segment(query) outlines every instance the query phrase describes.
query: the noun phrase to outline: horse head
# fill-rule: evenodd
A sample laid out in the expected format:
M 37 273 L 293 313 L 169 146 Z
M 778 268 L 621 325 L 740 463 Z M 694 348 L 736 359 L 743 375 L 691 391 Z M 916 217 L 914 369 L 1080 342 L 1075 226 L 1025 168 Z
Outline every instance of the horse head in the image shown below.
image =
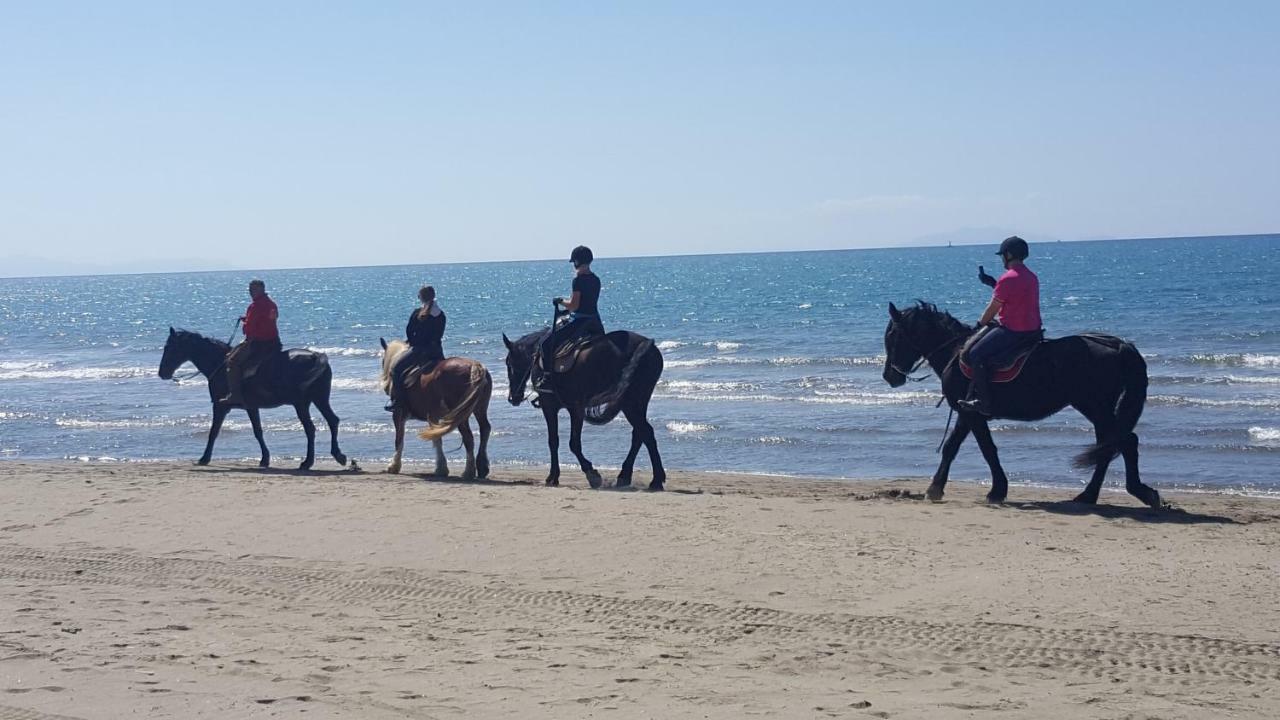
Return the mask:
M 930 303 L 920 301 L 905 310 L 900 310 L 891 302 L 889 306 L 889 321 L 884 336 L 886 359 L 882 377 L 892 388 L 904 385 L 910 374 L 937 351 L 958 344 L 958 340 L 972 333 L 972 329 Z
M 520 405 L 525 399 L 527 385 L 532 372 L 537 341 L 546 332 L 529 334 L 513 342 L 503 333 L 503 340 L 508 352 L 505 360 L 509 388 L 508 399 L 511 405 L 516 406 Z
M 185 331 L 176 330 L 171 326 L 169 330 L 169 334 L 165 345 L 159 367 L 158 374 L 161 379 L 168 380 L 172 379 L 178 367 L 191 358 L 190 354 L 183 341 Z

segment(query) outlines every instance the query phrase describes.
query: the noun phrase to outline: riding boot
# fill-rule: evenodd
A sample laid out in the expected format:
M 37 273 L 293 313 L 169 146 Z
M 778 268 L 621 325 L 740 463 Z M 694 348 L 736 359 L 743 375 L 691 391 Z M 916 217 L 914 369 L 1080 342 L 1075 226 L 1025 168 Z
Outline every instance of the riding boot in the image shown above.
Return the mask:
M 968 396 L 967 398 L 957 403 L 961 409 L 972 411 L 987 416 L 991 416 L 990 382 L 988 372 L 985 368 L 974 368 Z

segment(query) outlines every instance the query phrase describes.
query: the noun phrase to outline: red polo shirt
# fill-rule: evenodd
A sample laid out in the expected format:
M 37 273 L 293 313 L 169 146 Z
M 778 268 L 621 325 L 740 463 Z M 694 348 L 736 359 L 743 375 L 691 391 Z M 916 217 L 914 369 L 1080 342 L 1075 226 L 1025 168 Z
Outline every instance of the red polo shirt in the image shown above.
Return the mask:
M 1000 324 L 1011 330 L 1021 332 L 1036 331 L 1041 329 L 1038 277 L 1024 265 L 1016 265 L 1004 273 L 998 281 L 994 291 L 994 297 L 1002 303 L 999 313 Z
M 252 302 L 245 313 L 244 330 L 245 337 L 250 340 L 279 340 L 279 335 L 277 325 L 278 309 L 275 303 L 264 293 Z

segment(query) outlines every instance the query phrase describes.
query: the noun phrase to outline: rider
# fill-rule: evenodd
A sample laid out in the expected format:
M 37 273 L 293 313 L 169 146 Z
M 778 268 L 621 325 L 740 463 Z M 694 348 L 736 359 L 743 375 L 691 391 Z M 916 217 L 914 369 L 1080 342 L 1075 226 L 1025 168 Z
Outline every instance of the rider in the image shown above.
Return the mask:
M 1000 323 L 993 327 L 968 350 L 967 357 L 973 376 L 968 397 L 958 403 L 963 408 L 990 416 L 990 375 L 993 364 L 1006 358 L 1007 353 L 1041 333 L 1038 277 L 1023 263 L 1029 254 L 1028 244 L 1021 237 L 1013 236 L 1003 241 L 997 254 L 1002 258 L 1006 271 L 995 283 L 992 299 L 978 322 L 978 328 L 986 327 L 998 315 Z
M 448 319 L 436 301 L 436 290 L 431 286 L 422 286 L 417 294 L 422 306 L 414 310 L 409 319 L 406 328 L 409 350 L 401 354 L 392 367 L 391 376 L 390 401 L 384 409 L 394 412 L 403 402 L 403 375 L 415 364 L 421 365 L 421 372 L 425 374 L 431 371 L 435 364 L 444 359 L 442 340 Z
M 590 270 L 594 255 L 587 246 L 578 246 L 572 251 L 570 260 L 576 270 L 572 286 L 572 294 L 569 300 L 558 297 L 553 300 L 554 305 L 561 307 L 569 314 L 569 320 L 552 331 L 544 341 L 541 348 L 542 366 L 547 373 L 553 372 L 555 351 L 564 343 L 584 335 L 604 335 L 604 329 L 599 316 L 598 303 L 602 281 Z
M 282 349 L 277 326 L 278 307 L 267 294 L 263 280 L 253 278 L 248 287 L 252 302 L 240 320 L 243 324 L 245 340 L 232 350 L 226 358 L 228 386 L 228 394 L 219 401 L 224 404 L 244 405 L 242 385 L 245 370 Z

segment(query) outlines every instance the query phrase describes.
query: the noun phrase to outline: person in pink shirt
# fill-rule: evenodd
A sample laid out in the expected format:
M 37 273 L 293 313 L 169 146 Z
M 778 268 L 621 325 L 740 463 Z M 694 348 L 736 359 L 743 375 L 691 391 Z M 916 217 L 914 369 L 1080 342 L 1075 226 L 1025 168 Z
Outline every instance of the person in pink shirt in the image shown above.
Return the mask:
M 999 362 L 1009 359 L 1010 354 L 1040 338 L 1042 333 L 1039 299 L 1039 279 L 1024 263 L 1029 254 L 1028 244 L 1021 237 L 1013 236 L 1003 241 L 997 254 L 1002 258 L 1006 271 L 995 283 L 992 299 L 978 322 L 978 328 L 984 328 L 998 317 L 998 324 L 991 328 L 969 348 L 966 360 L 974 372 L 968 398 L 959 402 L 961 408 L 991 416 L 990 389 L 990 373 Z

